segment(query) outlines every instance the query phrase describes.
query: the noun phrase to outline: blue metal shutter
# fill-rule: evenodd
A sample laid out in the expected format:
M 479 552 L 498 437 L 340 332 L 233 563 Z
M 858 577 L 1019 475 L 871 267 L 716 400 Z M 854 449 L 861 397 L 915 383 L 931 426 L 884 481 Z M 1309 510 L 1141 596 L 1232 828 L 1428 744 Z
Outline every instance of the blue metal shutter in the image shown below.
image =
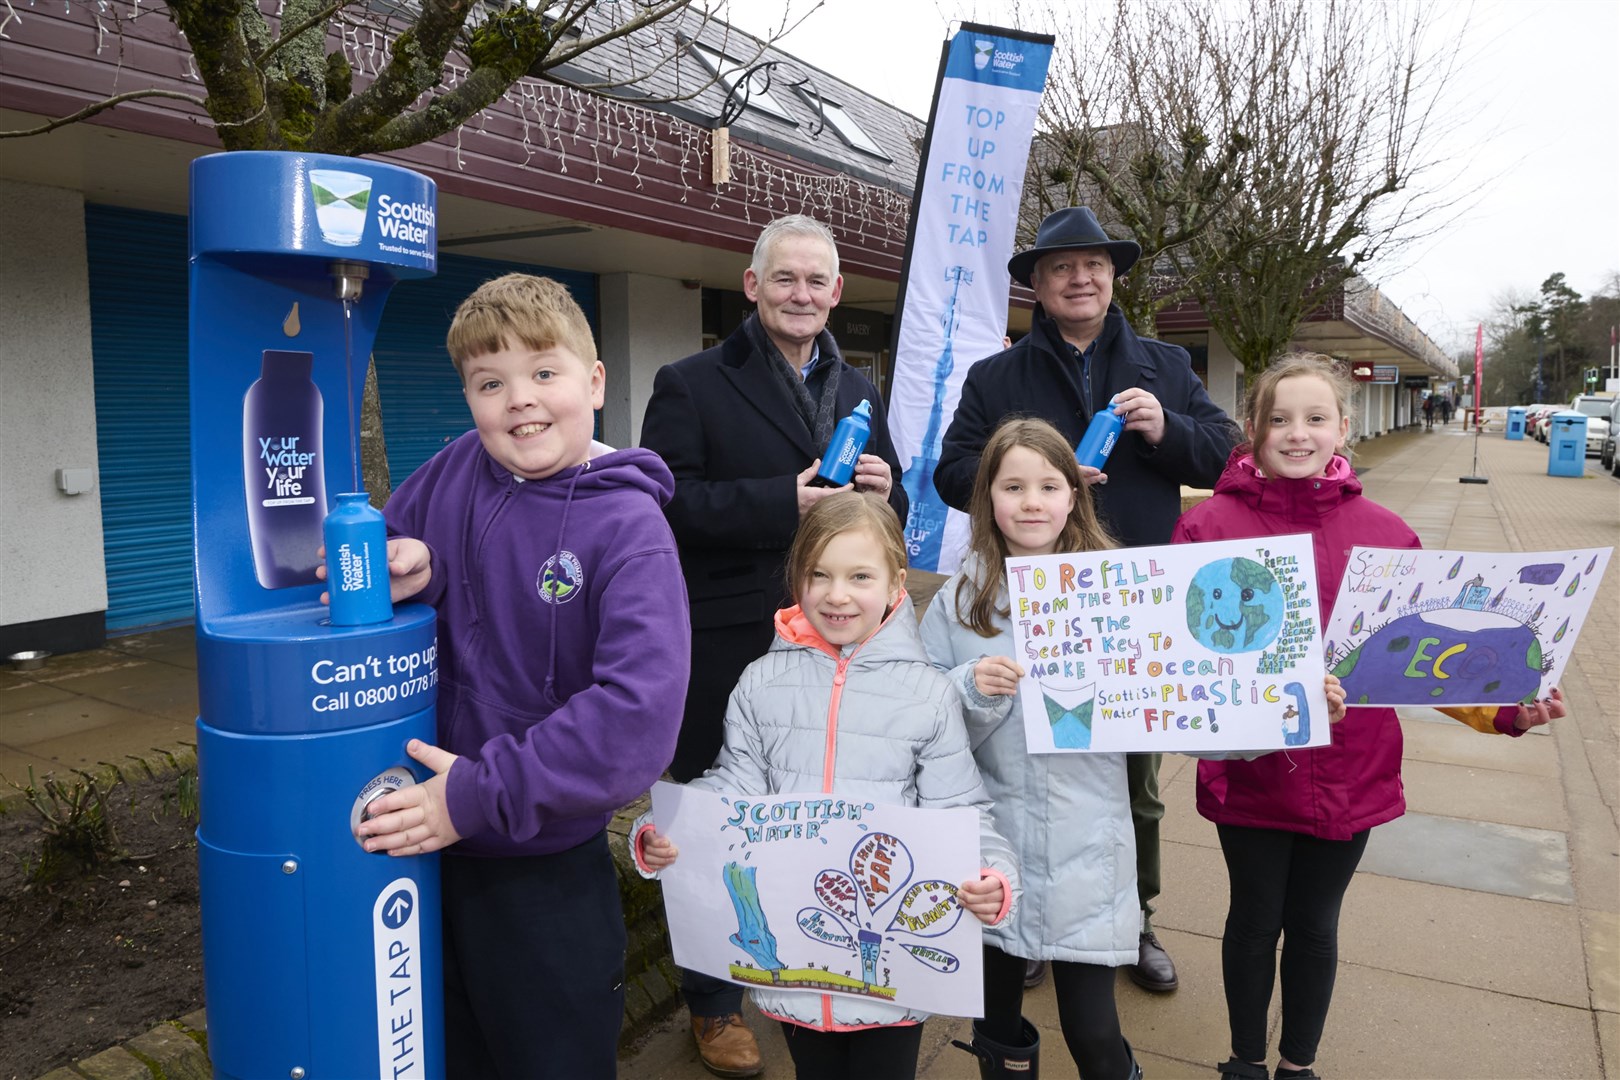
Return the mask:
M 96 205 L 85 206 L 100 490 L 108 587 L 107 631 L 113 633 L 189 621 L 194 617 L 188 370 L 188 243 L 185 217 Z
M 481 284 L 506 273 L 525 272 L 550 277 L 564 285 L 581 308 L 599 342 L 597 276 L 588 273 L 440 253 L 435 277 L 398 282 L 389 296 L 374 349 L 391 483 L 395 488 L 439 450 L 472 427 L 459 379 L 445 349 L 445 338 L 457 305 Z

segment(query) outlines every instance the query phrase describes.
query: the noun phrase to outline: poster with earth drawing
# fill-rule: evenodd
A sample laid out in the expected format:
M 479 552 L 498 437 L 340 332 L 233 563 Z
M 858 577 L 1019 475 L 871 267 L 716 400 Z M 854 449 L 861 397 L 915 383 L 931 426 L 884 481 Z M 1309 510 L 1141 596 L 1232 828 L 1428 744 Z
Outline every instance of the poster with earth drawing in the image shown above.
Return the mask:
M 1250 751 L 1326 745 L 1329 737 L 1312 540 L 1300 535 L 1067 554 L 1008 557 L 1006 567 L 1017 661 L 1026 671 L 1018 689 L 1030 753 L 1170 751 Z
M 676 964 L 756 989 L 790 989 L 846 996 L 858 1015 L 864 1002 L 907 1007 L 932 1013 L 976 1017 L 982 1015 L 982 924 L 956 902 L 957 884 L 980 876 L 979 813 L 970 808 L 936 810 L 899 807 L 830 794 L 729 795 L 661 782 L 652 788 L 654 822 L 679 848 L 679 858 L 660 875 Z M 877 1008 L 857 1023 L 892 1023 L 894 1013 Z
M 1480 552 L 1354 547 L 1324 636 L 1328 667 L 1341 679 L 1350 705 L 1447 707 L 1512 704 L 1546 696 L 1562 675 L 1613 551 L 1609 548 L 1545 552 Z

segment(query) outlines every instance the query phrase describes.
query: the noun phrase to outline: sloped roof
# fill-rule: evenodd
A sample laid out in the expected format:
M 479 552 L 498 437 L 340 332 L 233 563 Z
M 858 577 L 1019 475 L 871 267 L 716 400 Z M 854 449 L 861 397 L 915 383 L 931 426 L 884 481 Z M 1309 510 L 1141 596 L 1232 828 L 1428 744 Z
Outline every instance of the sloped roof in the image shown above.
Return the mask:
M 792 120 L 783 120 L 758 108 L 743 107 L 729 125 L 735 137 L 909 195 L 914 189 L 925 122 L 877 97 L 743 31 L 689 8 L 619 42 L 588 52 L 575 61 L 552 69 L 548 76 L 589 88 L 635 76 L 632 86 L 604 86 L 600 91 L 627 101 L 645 101 L 649 106 L 700 126 L 716 127 L 726 105 L 727 89 L 685 43 L 694 41 L 746 68 L 771 65 L 752 78 L 751 85 L 763 88 L 768 77 L 770 94 Z M 815 94 L 842 107 L 890 159 L 886 161 L 849 146 L 830 123 L 823 124 L 811 102 Z M 677 49 L 674 63 L 656 63 L 673 48 Z M 666 100 L 694 94 L 687 100 Z

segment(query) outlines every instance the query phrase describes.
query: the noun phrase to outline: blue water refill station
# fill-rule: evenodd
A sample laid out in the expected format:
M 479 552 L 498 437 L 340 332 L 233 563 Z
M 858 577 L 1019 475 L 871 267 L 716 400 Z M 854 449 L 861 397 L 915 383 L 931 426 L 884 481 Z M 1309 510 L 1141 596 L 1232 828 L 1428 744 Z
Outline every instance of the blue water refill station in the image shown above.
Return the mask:
M 1507 419 L 1505 433 L 1505 438 L 1510 441 L 1522 441 L 1525 437 L 1527 413 L 1527 408 L 1522 406 L 1512 406 L 1507 409 Z
M 316 575 L 322 520 L 341 493 L 359 491 L 359 413 L 366 367 L 388 292 L 395 281 L 436 271 L 435 185 L 422 175 L 377 162 L 315 155 L 239 152 L 200 157 L 190 168 L 190 403 L 194 498 L 201 817 L 198 833 L 209 1048 L 216 1077 L 306 1080 L 443 1076 L 442 987 L 437 856 L 396 858 L 365 853 L 353 835 L 370 799 L 427 777 L 404 753 L 409 738 L 433 741 L 437 674 L 434 610 L 421 605 L 383 606 L 379 622 L 333 626 Z

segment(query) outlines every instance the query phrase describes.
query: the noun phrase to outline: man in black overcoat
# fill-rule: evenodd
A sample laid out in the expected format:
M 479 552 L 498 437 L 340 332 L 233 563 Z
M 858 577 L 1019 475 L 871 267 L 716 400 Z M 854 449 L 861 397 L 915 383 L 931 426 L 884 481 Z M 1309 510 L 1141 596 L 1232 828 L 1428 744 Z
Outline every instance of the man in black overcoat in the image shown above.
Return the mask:
M 1114 278 L 1128 272 L 1141 254 L 1135 241 L 1109 239 L 1089 208 L 1073 207 L 1056 211 L 1041 222 L 1033 248 L 1015 254 L 1008 263 L 1012 279 L 1033 289 L 1037 299 L 1031 332 L 1004 351 L 975 363 L 966 375 L 958 406 L 944 437 L 934 485 L 947 505 L 966 512 L 983 447 L 1002 420 L 1013 414 L 1047 419 L 1076 447 L 1096 411 L 1111 407 L 1126 425 L 1102 471 L 1081 466 L 1102 520 L 1123 546 L 1167 544 L 1181 510 L 1181 485 L 1212 489 L 1239 434 L 1229 416 L 1211 400 L 1182 347 L 1136 335 L 1111 297 Z M 1159 824 L 1164 808 L 1157 792 L 1158 754 L 1132 754 L 1126 762 L 1137 845 L 1139 898 L 1144 912 L 1138 963 L 1129 970 L 1133 981 L 1147 990 L 1165 992 L 1179 985 L 1175 967 L 1151 928 L 1152 900 L 1160 893 Z
M 909 510 L 881 396 L 866 376 L 844 362 L 826 324 L 843 288 L 832 232 L 812 218 L 796 215 L 774 220 L 761 232 L 742 286 L 757 310 L 723 343 L 659 369 L 643 420 L 641 446 L 659 453 L 675 476 L 675 494 L 665 510 L 678 544 L 690 602 L 693 667 L 671 776 L 681 783 L 701 774 L 718 756 L 728 698 L 744 668 L 767 651 L 772 639 L 774 613 L 792 601 L 784 577 L 786 555 L 802 513 L 837 488 L 809 486 L 835 426 L 864 399 L 871 403 L 871 437 L 854 473 L 853 486 L 885 496 L 903 522 Z M 761 1067 L 757 1044 L 741 1018 L 742 987 L 695 973 L 683 973 L 683 986 L 700 1052 L 709 1070 L 723 1076 L 753 1076 Z

